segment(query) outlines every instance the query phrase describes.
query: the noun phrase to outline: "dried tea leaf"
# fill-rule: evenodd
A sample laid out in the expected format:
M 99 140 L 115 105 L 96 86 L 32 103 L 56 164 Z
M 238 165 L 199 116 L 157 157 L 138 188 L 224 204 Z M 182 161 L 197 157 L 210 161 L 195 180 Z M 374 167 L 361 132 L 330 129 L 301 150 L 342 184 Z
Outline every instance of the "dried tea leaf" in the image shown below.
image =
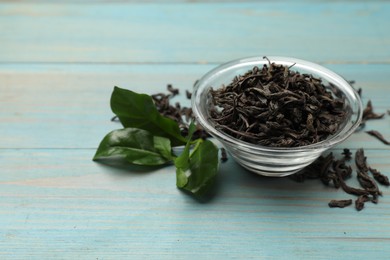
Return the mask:
M 366 133 L 368 133 L 370 135 L 375 137 L 383 143 L 387 145 L 390 145 L 390 142 L 383 137 L 383 135 L 379 132 L 375 130 L 369 130 L 371 131 L 366 131 Z
M 332 200 L 328 203 L 329 207 L 334 208 L 334 207 L 343 208 L 348 206 L 352 204 L 352 199 L 347 199 L 349 200 Z

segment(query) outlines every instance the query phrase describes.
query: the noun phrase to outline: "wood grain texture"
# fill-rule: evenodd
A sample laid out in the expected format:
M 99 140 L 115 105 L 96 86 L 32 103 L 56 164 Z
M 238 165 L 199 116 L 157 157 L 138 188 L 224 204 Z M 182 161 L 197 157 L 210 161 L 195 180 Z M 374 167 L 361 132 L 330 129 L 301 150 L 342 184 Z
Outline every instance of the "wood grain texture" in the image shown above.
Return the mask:
M 328 209 L 327 204 L 330 199 L 343 199 L 353 197 L 335 189 L 323 186 L 319 181 L 308 181 L 304 183 L 296 183 L 287 178 L 266 178 L 247 172 L 231 160 L 222 165 L 217 195 L 207 203 L 200 204 L 175 188 L 174 167 L 168 167 L 152 172 L 143 173 L 132 170 L 111 168 L 89 161 L 94 150 L 71 150 L 33 149 L 29 150 L 0 150 L 1 164 L 3 169 L 0 184 L 0 220 L 2 224 L 1 233 L 0 254 L 20 259 L 44 257 L 49 258 L 117 259 L 126 258 L 186 259 L 191 258 L 213 259 L 217 258 L 310 259 L 359 259 L 362 255 L 378 258 L 389 253 L 390 227 L 388 220 L 390 193 L 388 189 L 383 189 L 384 194 L 377 205 L 368 203 L 363 211 L 358 212 L 352 207 L 341 209 Z M 380 169 L 389 169 L 389 151 L 371 150 L 367 152 L 370 164 Z M 348 182 L 356 185 L 356 181 L 352 179 Z M 25 161 L 20 164 L 21 157 Z
M 168 82 L 182 91 L 191 89 L 194 81 L 221 62 L 246 56 L 278 55 L 293 56 L 321 63 L 363 88 L 363 103 L 372 99 L 376 112 L 383 113 L 389 109 L 390 39 L 388 32 L 390 5 L 389 1 L 239 1 L 154 1 L 66 1 L 27 0 L 23 1 L 0 1 L 0 259 L 270 259 L 386 259 L 390 252 L 390 190 L 385 187 L 377 205 L 368 203 L 363 211 L 357 212 L 354 208 L 330 209 L 326 204 L 332 199 L 346 199 L 354 197 L 314 181 L 296 183 L 288 178 L 266 178 L 247 172 L 231 159 L 221 164 L 216 195 L 203 204 L 176 189 L 174 168 L 170 166 L 152 170 L 126 166 L 111 167 L 91 161 L 100 140 L 108 132 L 121 126 L 110 121 L 109 98 L 114 85 L 149 94 L 164 91 Z M 390 177 L 390 147 L 360 131 L 331 151 L 339 155 L 344 147 L 355 148 L 365 147 L 368 163 Z M 367 123 L 366 130 L 379 130 L 390 140 L 390 116 L 386 115 L 384 119 Z M 182 95 L 175 100 L 189 105 L 189 101 Z M 359 185 L 353 177 L 348 184 Z
M 176 3 L 164 4 L 152 3 L 144 4 L 116 2 L 112 3 L 70 4 L 0 4 L 0 25 L 1 35 L 0 62 L 101 62 L 105 63 L 120 62 L 183 62 L 196 63 L 223 62 L 240 57 L 256 55 L 276 55 L 297 57 L 318 62 L 341 63 L 390 63 L 390 36 L 388 32 L 390 2 L 315 2 L 267 1 L 258 3 L 251 2 L 233 3 Z
M 390 228 L 388 219 L 390 196 L 388 188 L 383 188 L 384 195 L 378 205 L 368 204 L 363 212 L 356 212 L 353 207 L 342 209 L 328 209 L 328 200 L 351 198 L 347 194 L 324 186 L 318 181 L 296 183 L 287 178 L 263 178 L 247 172 L 231 160 L 221 165 L 218 189 L 214 198 L 206 203 L 199 203 L 176 189 L 174 170 L 172 166 L 153 171 L 136 168 L 114 168 L 95 163 L 91 159 L 100 140 L 109 130 L 120 128 L 118 124 L 109 121 L 111 114 L 108 101 L 113 85 L 134 86 L 133 90 L 153 93 L 164 90 L 168 82 L 180 88 L 181 92 L 191 87 L 192 82 L 213 66 L 209 65 L 118 65 L 114 66 L 92 65 L 15 65 L 1 67 L 2 96 L 0 114 L 2 119 L 0 130 L 1 141 L 0 158 L 0 223 L 4 224 L 0 230 L 0 256 L 5 259 L 47 258 L 68 259 L 116 259 L 120 258 L 177 259 L 253 258 L 272 259 L 288 258 L 293 259 L 343 259 L 355 257 L 356 253 L 379 257 L 389 253 Z M 372 98 L 378 105 L 377 112 L 384 112 L 387 107 L 385 93 L 387 84 L 386 79 L 390 65 L 327 65 L 349 79 L 356 79 L 364 89 L 365 99 Z M 344 147 L 365 147 L 369 163 L 389 176 L 389 148 L 364 133 L 356 133 L 332 152 L 339 155 Z M 382 130 L 389 137 L 388 117 L 382 120 L 369 122 L 367 126 Z M 349 183 L 357 185 L 356 179 Z M 181 95 L 182 103 L 187 100 Z

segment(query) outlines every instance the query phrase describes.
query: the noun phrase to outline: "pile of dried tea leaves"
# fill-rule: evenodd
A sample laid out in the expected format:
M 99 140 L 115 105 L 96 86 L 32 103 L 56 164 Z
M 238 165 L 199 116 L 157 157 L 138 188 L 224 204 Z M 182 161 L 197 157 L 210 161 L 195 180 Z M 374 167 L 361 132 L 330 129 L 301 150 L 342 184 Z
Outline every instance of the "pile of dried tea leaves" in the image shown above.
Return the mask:
M 345 99 L 333 92 L 334 86 L 330 85 L 325 86 L 321 79 L 312 76 L 293 71 L 289 67 L 269 62 L 261 68 L 255 67 L 243 75 L 234 78 L 230 84 L 211 91 L 214 106 L 210 108 L 210 115 L 215 127 L 236 138 L 251 143 L 273 147 L 295 147 L 308 145 L 322 141 L 337 132 L 347 116 Z
M 389 186 L 390 184 L 388 177 L 382 174 L 377 170 L 368 165 L 366 156 L 364 154 L 364 149 L 360 148 L 355 152 L 356 176 L 361 187 L 355 187 L 349 186 L 345 181 L 353 176 L 352 166 L 347 162 L 351 160 L 351 153 L 349 149 L 344 149 L 343 153 L 344 157 L 340 159 L 336 159 L 332 152 L 325 156 L 321 156 L 313 163 L 301 171 L 291 176 L 292 179 L 301 182 L 307 179 L 319 179 L 327 186 L 332 186 L 337 189 L 342 188 L 344 192 L 357 196 L 355 203 L 355 208 L 359 211 L 364 208 L 364 203 L 370 201 L 375 204 L 378 203 L 378 196 L 383 195 L 378 186 L 378 183 L 382 185 Z M 345 200 L 331 200 L 328 205 L 331 207 L 338 207 L 342 208 L 352 204 L 352 199 Z

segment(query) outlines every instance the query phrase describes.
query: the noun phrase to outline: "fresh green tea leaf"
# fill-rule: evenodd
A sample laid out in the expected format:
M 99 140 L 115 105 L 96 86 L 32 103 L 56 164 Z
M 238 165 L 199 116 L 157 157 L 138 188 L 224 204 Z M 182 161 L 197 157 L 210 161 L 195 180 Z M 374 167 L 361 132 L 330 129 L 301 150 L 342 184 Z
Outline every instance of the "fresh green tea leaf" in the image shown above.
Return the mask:
M 191 173 L 188 177 L 188 181 L 184 189 L 198 196 L 201 196 L 206 193 L 212 186 L 216 178 L 218 170 L 218 149 L 210 140 L 204 140 L 198 147 L 190 156 L 190 163 L 189 168 Z
M 140 165 L 162 165 L 172 161 L 172 158 L 170 140 L 166 138 L 153 136 L 150 132 L 141 129 L 131 128 L 124 128 L 126 129 L 115 130 L 106 135 L 101 142 L 93 159 L 96 160 L 117 157 L 122 158 L 130 163 Z
M 189 150 L 190 146 L 188 144 L 188 146 L 186 145 L 185 149 L 183 151 L 180 156 L 176 158 L 174 163 L 177 169 L 181 169 L 184 173 L 189 167 Z
M 173 159 L 172 154 L 171 143 L 169 139 L 164 137 L 157 136 L 153 136 L 155 150 L 159 152 L 159 154 L 168 160 L 172 160 Z
M 186 187 L 185 186 L 188 182 L 188 178 L 186 173 L 188 170 L 189 169 L 185 170 L 182 168 L 177 168 L 176 171 L 176 183 L 177 187 L 182 188 Z
M 196 130 L 196 126 L 193 120 L 192 120 L 189 126 L 188 127 L 188 134 L 186 138 L 187 142 L 191 140 L 193 135 L 197 129 Z
M 175 159 L 176 173 L 177 187 L 182 188 L 187 184 L 188 180 L 187 176 L 189 168 L 189 160 L 190 154 L 191 140 L 192 136 L 196 129 L 196 128 L 193 122 L 192 121 L 189 127 L 189 132 L 187 138 L 186 136 L 187 140 L 188 140 L 184 149 L 180 156 Z
M 189 146 L 186 146 L 186 148 L 183 152 L 175 161 L 177 181 L 177 187 L 187 191 L 197 196 L 201 196 L 208 191 L 214 182 L 218 171 L 218 149 L 212 142 L 207 140 L 205 141 L 200 140 L 195 146 L 195 148 L 191 155 L 189 153 Z
M 181 134 L 178 124 L 174 121 L 161 115 L 155 106 L 151 97 L 145 94 L 140 94 L 124 89 L 117 87 L 115 87 L 111 97 L 111 109 L 118 117 L 124 127 L 138 128 L 146 130 L 156 136 L 161 136 L 169 138 L 173 146 L 182 145 L 186 143 L 186 139 Z

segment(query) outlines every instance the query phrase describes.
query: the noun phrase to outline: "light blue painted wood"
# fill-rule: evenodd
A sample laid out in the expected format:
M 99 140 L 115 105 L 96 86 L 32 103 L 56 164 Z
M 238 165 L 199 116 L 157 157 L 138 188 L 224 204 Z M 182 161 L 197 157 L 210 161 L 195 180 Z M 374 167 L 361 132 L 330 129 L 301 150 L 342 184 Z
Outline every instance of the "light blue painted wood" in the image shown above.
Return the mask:
M 0 150 L 0 160 L 2 167 L 0 186 L 0 238 L 0 255 L 10 259 L 42 258 L 81 259 L 115 259 L 127 257 L 165 259 L 253 258 L 260 259 L 280 258 L 297 259 L 362 259 L 366 257 L 381 258 L 389 253 L 390 228 L 388 217 L 390 210 L 390 191 L 383 187 L 384 194 L 377 205 L 368 203 L 363 211 L 357 213 L 353 207 L 342 209 L 329 209 L 326 203 L 331 199 L 340 199 L 353 197 L 340 191 L 323 186 L 319 181 L 308 181 L 304 183 L 296 183 L 287 178 L 265 178 L 246 172 L 231 160 L 221 166 L 218 192 L 216 197 L 207 203 L 200 204 L 175 188 L 175 176 L 173 167 L 166 167 L 151 173 L 138 173 L 120 169 L 111 168 L 91 162 L 92 150 L 71 150 L 34 149 L 30 150 Z M 367 154 L 369 163 L 379 169 L 389 169 L 389 151 L 369 150 Z M 352 179 L 348 182 L 356 185 L 356 181 Z
M 0 61 L 7 62 L 159 62 L 222 62 L 240 57 L 256 55 L 276 55 L 293 56 L 316 61 L 337 63 L 350 62 L 362 63 L 371 62 L 390 62 L 390 37 L 388 31 L 390 3 L 381 1 L 351 2 L 274 1 L 231 3 L 180 3 L 160 4 L 156 3 L 140 4 L 127 4 L 119 1 L 115 3 L 67 4 L 0 4 L 0 24 L 1 36 Z
M 388 31 L 389 3 L 380 1 L 363 2 L 359 1 L 327 2 L 323 1 L 219 3 L 188 3 L 179 0 L 168 4 L 96 1 L 88 2 L 75 1 L 71 4 L 45 1 L 2 2 L 0 7 L 0 259 L 329 259 L 384 259 L 390 254 L 390 188 L 382 188 L 383 194 L 378 205 L 368 203 L 363 211 L 357 213 L 354 208 L 331 209 L 326 206 L 330 199 L 344 199 L 352 196 L 325 186 L 318 181 L 296 183 L 287 178 L 264 178 L 245 171 L 231 159 L 221 166 L 216 197 L 206 203 L 200 203 L 176 189 L 174 168 L 170 166 L 154 171 L 144 171 L 133 168 L 114 168 L 95 163 L 91 159 L 100 140 L 107 132 L 120 126 L 110 121 L 109 97 L 114 85 L 148 93 L 164 91 L 166 84 L 171 83 L 182 91 L 191 88 L 194 81 L 219 63 L 249 55 L 287 55 L 319 62 L 350 80 L 357 80 L 356 87 L 362 87 L 364 103 L 371 98 L 378 113 L 390 109 L 388 100 L 390 65 L 390 43 Z M 361 131 L 332 151 L 338 155 L 344 147 L 365 147 L 369 163 L 390 177 L 389 148 Z M 368 122 L 367 129 L 377 129 L 390 139 L 389 118 L 387 114 L 384 120 Z M 357 185 L 357 181 L 351 178 L 350 184 Z M 182 95 L 178 100 L 188 102 Z

